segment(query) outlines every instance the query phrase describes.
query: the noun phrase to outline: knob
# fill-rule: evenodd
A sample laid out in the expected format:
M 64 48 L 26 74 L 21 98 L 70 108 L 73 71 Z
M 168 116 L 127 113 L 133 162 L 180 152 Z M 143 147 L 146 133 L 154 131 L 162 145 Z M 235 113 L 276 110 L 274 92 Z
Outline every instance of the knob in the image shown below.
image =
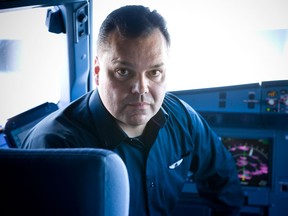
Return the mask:
M 82 13 L 80 13 L 77 18 L 78 22 L 80 23 L 84 23 L 88 20 L 88 16 L 86 14 Z

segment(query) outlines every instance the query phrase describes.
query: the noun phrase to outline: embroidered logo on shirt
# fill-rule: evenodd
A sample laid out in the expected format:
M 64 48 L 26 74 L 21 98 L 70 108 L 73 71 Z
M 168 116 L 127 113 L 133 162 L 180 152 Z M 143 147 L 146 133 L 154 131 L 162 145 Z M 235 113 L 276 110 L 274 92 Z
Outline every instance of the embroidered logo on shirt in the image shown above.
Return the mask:
M 182 157 L 181 159 L 177 161 L 169 166 L 169 169 L 174 169 L 180 165 L 182 163 L 183 159 Z

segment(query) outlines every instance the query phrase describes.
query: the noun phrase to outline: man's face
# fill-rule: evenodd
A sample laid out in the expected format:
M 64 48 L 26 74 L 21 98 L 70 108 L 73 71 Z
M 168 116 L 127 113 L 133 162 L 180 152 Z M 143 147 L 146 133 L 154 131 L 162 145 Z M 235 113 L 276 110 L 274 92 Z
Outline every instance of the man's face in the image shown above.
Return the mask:
M 112 33 L 107 44 L 99 50 L 98 55 L 95 61 L 95 79 L 102 102 L 108 111 L 118 120 L 118 124 L 122 127 L 130 127 L 145 126 L 148 121 L 158 112 L 163 101 L 166 89 L 166 70 L 168 54 L 168 50 L 166 42 L 163 36 L 159 30 L 155 29 L 151 35 L 135 39 L 126 39 L 120 36 L 117 31 Z

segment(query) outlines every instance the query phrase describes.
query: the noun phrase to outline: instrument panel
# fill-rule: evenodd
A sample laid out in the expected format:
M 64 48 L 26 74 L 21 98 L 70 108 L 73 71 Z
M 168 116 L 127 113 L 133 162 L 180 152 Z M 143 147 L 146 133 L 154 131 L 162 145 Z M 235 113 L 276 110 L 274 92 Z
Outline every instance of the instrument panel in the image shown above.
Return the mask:
M 259 83 L 202 89 L 178 91 L 171 92 L 186 102 L 199 112 L 214 130 L 235 159 L 239 179 L 243 189 L 245 197 L 245 205 L 240 215 L 253 215 L 274 216 L 285 215 L 288 211 L 288 159 L 287 155 L 288 149 L 288 80 L 281 80 L 279 81 L 271 81 Z M 184 194 L 197 194 L 197 190 L 190 176 L 183 190 Z

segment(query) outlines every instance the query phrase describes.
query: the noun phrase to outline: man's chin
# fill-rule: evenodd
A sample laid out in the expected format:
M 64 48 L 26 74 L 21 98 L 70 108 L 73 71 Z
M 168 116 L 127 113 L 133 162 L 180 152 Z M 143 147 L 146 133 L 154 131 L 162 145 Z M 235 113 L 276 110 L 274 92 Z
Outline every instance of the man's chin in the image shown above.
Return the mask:
M 130 118 L 129 123 L 131 125 L 137 127 L 137 126 L 146 125 L 147 123 L 151 118 L 152 117 L 149 117 L 146 115 L 137 114 L 137 115 L 132 116 L 132 118 Z

